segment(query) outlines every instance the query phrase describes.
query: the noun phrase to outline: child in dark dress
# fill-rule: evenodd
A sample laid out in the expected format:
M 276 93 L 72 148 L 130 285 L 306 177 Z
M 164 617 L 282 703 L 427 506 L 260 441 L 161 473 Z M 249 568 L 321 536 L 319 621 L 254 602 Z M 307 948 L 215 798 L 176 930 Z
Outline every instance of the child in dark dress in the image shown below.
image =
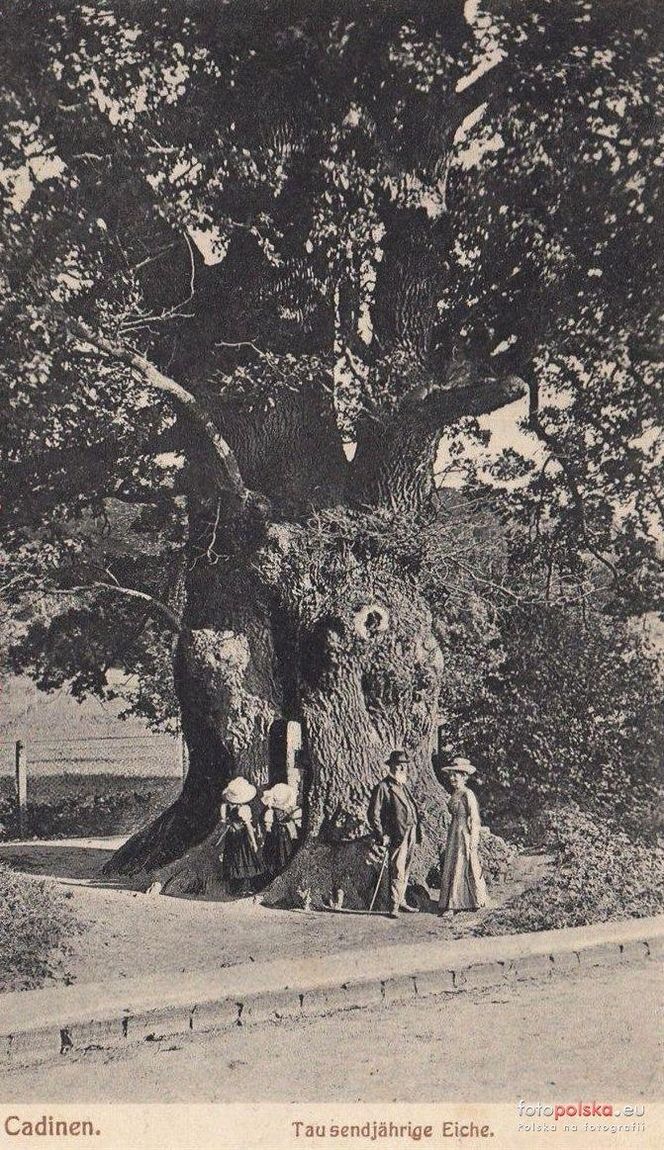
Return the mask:
M 302 813 L 297 802 L 297 791 L 287 783 L 278 783 L 263 793 L 262 801 L 266 808 L 264 816 L 265 837 L 263 851 L 264 860 L 267 872 L 272 876 L 279 874 L 285 869 L 297 848 L 302 820 Z
M 237 895 L 253 893 L 259 884 L 263 869 L 249 804 L 256 795 L 256 788 L 243 777 L 239 776 L 230 781 L 222 793 L 223 804 L 221 808 L 222 834 L 220 839 L 222 876 L 229 893 Z

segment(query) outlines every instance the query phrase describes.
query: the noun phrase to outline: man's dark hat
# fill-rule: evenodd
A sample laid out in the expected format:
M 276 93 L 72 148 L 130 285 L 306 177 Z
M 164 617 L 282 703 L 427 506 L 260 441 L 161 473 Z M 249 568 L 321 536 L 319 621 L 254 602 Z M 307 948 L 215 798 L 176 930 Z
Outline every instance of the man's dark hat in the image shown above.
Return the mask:
M 386 760 L 386 765 L 391 766 L 409 763 L 409 755 L 402 749 L 395 749 L 390 754 Z

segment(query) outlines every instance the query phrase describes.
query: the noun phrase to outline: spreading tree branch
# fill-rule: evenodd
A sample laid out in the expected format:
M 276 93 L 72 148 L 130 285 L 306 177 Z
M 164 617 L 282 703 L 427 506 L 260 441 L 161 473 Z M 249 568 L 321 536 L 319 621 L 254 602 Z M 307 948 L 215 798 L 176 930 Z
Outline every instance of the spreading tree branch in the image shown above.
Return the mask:
M 481 365 L 464 359 L 451 363 L 444 381 L 433 380 L 409 393 L 391 419 L 366 429 L 358 447 L 351 469 L 351 483 L 354 501 L 363 504 L 381 503 L 389 506 L 421 510 L 430 502 L 435 493 L 433 466 L 443 430 L 467 416 L 477 416 L 495 411 L 526 394 L 526 383 L 514 376 L 503 377 L 489 376 Z
M 172 630 L 178 635 L 182 629 L 182 621 L 170 607 L 146 592 L 124 586 L 116 582 L 108 582 L 101 580 L 94 580 L 92 583 L 72 586 L 67 588 L 46 588 L 42 586 L 34 589 L 43 592 L 41 597 L 77 595 L 91 593 L 99 590 L 109 592 L 137 600 L 148 604 L 151 611 L 167 622 Z
M 208 413 L 195 396 L 180 384 L 162 372 L 144 356 L 134 349 L 94 332 L 87 324 L 79 320 L 74 327 L 74 335 L 82 342 L 132 368 L 149 387 L 171 400 L 175 407 L 204 437 L 213 450 L 218 469 L 225 485 L 231 489 L 244 505 L 251 501 L 264 503 L 263 497 L 258 498 L 245 484 L 234 452 Z
M 0 515 L 0 525 L 5 528 L 32 525 L 47 518 L 53 507 L 81 493 L 89 496 L 104 489 L 105 494 L 119 501 L 131 503 L 142 502 L 142 497 L 132 488 L 131 481 L 116 478 L 118 462 L 129 453 L 127 440 L 118 435 L 86 446 L 78 445 L 40 450 L 33 448 L 30 455 L 18 461 L 4 461 L 0 466 L 0 484 L 4 492 Z M 134 458 L 172 452 L 178 454 L 184 453 L 181 426 L 175 422 L 170 428 L 130 445 Z M 183 470 L 178 477 L 179 490 L 186 490 L 187 473 Z
M 515 375 L 482 377 L 481 370 L 469 362 L 463 361 L 449 374 L 444 386 L 435 384 L 419 388 L 407 396 L 402 405 L 402 413 L 410 410 L 417 414 L 418 420 L 424 418 L 440 430 L 464 417 L 488 414 L 510 404 L 527 393 L 527 384 Z

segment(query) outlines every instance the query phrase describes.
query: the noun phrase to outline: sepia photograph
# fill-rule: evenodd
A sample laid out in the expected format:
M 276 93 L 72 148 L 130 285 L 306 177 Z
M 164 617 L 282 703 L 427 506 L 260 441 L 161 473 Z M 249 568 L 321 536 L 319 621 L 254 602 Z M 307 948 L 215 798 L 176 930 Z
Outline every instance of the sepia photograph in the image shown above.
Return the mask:
M 408 1146 L 652 1150 L 664 1142 L 664 526 L 664 5 L 655 0 L 3 0 L 0 21 L 0 1147 L 96 1145 L 97 1150 L 274 1150 Z

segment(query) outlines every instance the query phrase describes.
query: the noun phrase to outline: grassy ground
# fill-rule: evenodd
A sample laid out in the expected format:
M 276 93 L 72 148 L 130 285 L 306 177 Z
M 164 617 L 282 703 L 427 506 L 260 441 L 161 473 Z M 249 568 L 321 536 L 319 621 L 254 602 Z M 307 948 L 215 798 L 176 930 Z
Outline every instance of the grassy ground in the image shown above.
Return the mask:
M 86 795 L 102 794 L 111 795 L 130 790 L 135 790 L 144 794 L 160 793 L 165 802 L 170 802 L 180 790 L 181 780 L 176 777 L 168 777 L 98 774 L 67 773 L 50 775 L 33 775 L 29 777 L 28 792 L 29 801 L 39 803 Z M 15 794 L 14 778 L 0 775 L 0 798 L 13 798 Z
M 250 898 L 228 903 L 205 902 L 147 894 L 102 883 L 101 867 L 119 841 L 72 840 L 47 843 L 8 843 L 0 846 L 0 861 L 31 874 L 44 876 L 71 893 L 70 908 L 87 929 L 72 939 L 73 951 L 67 962 L 71 978 L 84 982 L 121 977 L 138 977 L 155 971 L 186 971 L 307 954 L 318 955 L 329 951 L 458 937 L 471 932 L 486 912 L 463 914 L 449 922 L 427 913 L 403 916 L 395 922 L 386 917 L 268 909 Z M 537 880 L 548 865 L 546 858 L 522 856 L 517 863 L 514 881 L 494 887 L 493 896 L 498 904 Z
M 99 835 L 128 834 L 150 821 L 178 796 L 182 780 L 176 777 L 150 777 L 103 774 L 81 774 L 73 773 L 29 776 L 26 836 L 49 839 L 77 835 Z M 0 776 L 0 829 L 0 839 L 17 838 L 14 783 L 9 776 Z

